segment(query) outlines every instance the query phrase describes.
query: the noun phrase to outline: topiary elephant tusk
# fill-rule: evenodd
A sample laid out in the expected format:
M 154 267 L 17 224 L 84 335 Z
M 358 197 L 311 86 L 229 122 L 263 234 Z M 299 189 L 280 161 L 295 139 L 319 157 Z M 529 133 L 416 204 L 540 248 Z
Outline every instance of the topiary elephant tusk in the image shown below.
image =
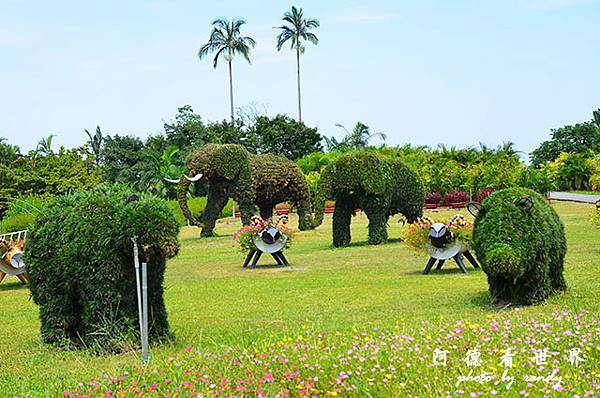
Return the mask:
M 198 174 L 193 177 L 188 177 L 188 176 L 184 174 L 183 177 L 184 178 L 189 181 L 191 182 L 195 182 L 199 181 L 202 177 L 203 176 L 200 172 L 200 174 Z M 165 177 L 164 180 L 171 183 L 175 184 L 179 184 L 182 180 L 181 178 L 179 179 L 170 179 Z

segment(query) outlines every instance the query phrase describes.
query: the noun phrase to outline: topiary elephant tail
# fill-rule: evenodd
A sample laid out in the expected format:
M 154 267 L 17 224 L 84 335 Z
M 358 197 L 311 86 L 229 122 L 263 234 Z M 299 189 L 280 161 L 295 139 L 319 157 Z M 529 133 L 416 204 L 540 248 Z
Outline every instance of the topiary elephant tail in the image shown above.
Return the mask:
M 189 221 L 190 225 L 194 225 L 200 227 L 202 226 L 202 223 L 197 220 L 192 214 L 190 209 L 188 205 L 188 201 L 187 196 L 189 186 L 191 182 L 185 178 L 181 178 L 179 184 L 179 188 L 177 196 L 178 202 L 183 214 L 185 218 Z

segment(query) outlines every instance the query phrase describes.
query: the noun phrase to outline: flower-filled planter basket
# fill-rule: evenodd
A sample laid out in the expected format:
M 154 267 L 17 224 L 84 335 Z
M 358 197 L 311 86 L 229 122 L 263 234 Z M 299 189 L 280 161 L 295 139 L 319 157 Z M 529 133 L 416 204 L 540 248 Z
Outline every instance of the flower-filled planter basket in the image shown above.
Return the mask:
M 454 259 L 462 272 L 467 273 L 466 267 L 462 259 L 463 255 L 475 268 L 479 268 L 479 265 L 469 250 L 470 244 L 472 238 L 473 224 L 464 216 L 460 214 L 456 214 L 448 219 L 439 219 L 435 221 L 429 217 L 425 216 L 420 218 L 409 226 L 404 235 L 404 241 L 410 248 L 417 251 L 426 253 L 430 257 L 422 274 L 428 274 L 435 263 L 438 262 L 436 270 L 440 270 L 447 259 Z
M 265 220 L 257 216 L 252 216 L 250 224 L 239 229 L 233 236 L 233 238 L 247 255 L 243 265 L 244 268 L 250 266 L 250 270 L 255 267 L 263 253 L 270 253 L 279 266 L 290 265 L 283 251 L 290 246 L 292 239 L 292 233 L 286 225 L 288 221 L 287 215 L 282 215 Z

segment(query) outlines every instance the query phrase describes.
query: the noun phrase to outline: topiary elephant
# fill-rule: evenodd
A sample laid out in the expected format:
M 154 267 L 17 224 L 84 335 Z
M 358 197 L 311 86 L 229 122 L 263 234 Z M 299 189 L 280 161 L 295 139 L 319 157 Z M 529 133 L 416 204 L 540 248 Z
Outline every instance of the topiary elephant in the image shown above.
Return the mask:
M 375 153 L 365 152 L 351 152 L 341 156 L 326 166 L 321 174 L 319 186 L 321 201 L 320 206 L 324 208 L 324 199 L 336 200 L 333 218 L 333 245 L 336 247 L 348 245 L 351 240 L 350 225 L 352 216 L 357 208 L 363 209 L 369 220 L 369 244 L 379 244 L 388 240 L 387 223 L 390 216 L 401 212 L 411 223 L 422 215 L 424 200 L 424 189 L 420 176 L 398 159 L 385 158 Z M 315 213 L 321 215 L 322 211 Z
M 25 256 L 32 299 L 39 306 L 42 338 L 46 343 L 93 347 L 109 351 L 118 351 L 137 341 L 138 325 L 138 307 L 132 238 L 136 237 L 140 245 L 140 261 L 148 263 L 148 282 L 149 336 L 154 339 L 165 339 L 170 335 L 166 309 L 163 299 L 163 284 L 166 261 L 177 254 L 179 247 L 178 238 L 179 224 L 173 211 L 165 201 L 149 196 L 129 196 L 127 187 L 102 185 L 87 191 L 63 196 L 38 215 L 27 237 Z
M 291 202 L 296 206 L 299 217 L 299 230 L 313 229 L 313 219 L 308 185 L 302 172 L 295 163 L 284 157 L 268 154 L 252 155 L 242 146 L 234 144 L 208 144 L 188 155 L 186 166 L 188 175 L 202 175 L 202 179 L 208 182 L 208 194 L 206 206 L 199 220 L 192 215 L 187 202 L 188 185 L 194 180 L 189 178 L 182 178 L 179 183 L 178 201 L 184 215 L 191 223 L 202 227 L 201 236 L 213 236 L 216 219 L 231 197 L 239 204 L 243 224 L 248 225 L 256 207 L 264 219 L 271 217 L 276 204 L 283 202 Z

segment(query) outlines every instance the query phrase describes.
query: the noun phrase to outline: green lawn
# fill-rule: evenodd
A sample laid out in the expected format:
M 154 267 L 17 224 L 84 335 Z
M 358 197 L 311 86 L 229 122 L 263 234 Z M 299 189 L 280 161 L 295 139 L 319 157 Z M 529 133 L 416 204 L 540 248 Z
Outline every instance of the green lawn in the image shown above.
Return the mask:
M 545 304 L 519 310 L 519 318 L 515 318 L 512 311 L 491 306 L 485 274 L 477 269 L 464 276 L 453 263 L 447 263 L 441 272 L 432 271 L 428 276 L 420 275 L 427 258 L 414 255 L 400 241 L 401 226 L 395 218 L 389 222 L 390 243 L 379 246 L 366 245 L 366 217 L 360 214 L 352 221 L 353 244 L 349 248 L 335 249 L 331 248 L 331 216 L 316 230 L 297 233 L 293 246 L 286 254 L 293 267 L 283 269 L 272 266 L 273 262 L 263 258 L 263 266 L 252 271 L 242 269 L 243 255 L 232 243 L 230 236 L 236 227 L 225 220 L 217 225 L 219 238 L 199 239 L 197 228 L 183 228 L 181 235 L 181 252 L 167 267 L 165 294 L 170 323 L 177 340 L 152 349 L 152 364 L 167 364 L 169 357 L 179 355 L 188 344 L 196 350 L 217 352 L 228 346 L 251 347 L 253 342 L 276 341 L 307 329 L 327 333 L 349 335 L 358 330 L 392 330 L 400 324 L 416 328 L 425 320 L 451 319 L 484 324 L 493 317 L 516 319 L 523 317 L 546 317 L 555 311 L 564 311 L 598 313 L 600 298 L 600 230 L 592 228 L 587 221 L 590 206 L 556 202 L 555 206 L 566 226 L 569 248 L 565 268 L 568 290 L 565 294 L 554 296 Z M 9 277 L 0 287 L 0 396 L 25 395 L 28 391 L 34 396 L 54 395 L 104 373 L 118 374 L 138 361 L 135 353 L 100 357 L 84 352 L 64 352 L 45 345 L 40 341 L 37 307 L 30 301 L 28 289 Z M 590 365 L 598 378 L 598 326 L 594 318 L 591 323 L 597 329 L 588 343 L 597 346 Z

